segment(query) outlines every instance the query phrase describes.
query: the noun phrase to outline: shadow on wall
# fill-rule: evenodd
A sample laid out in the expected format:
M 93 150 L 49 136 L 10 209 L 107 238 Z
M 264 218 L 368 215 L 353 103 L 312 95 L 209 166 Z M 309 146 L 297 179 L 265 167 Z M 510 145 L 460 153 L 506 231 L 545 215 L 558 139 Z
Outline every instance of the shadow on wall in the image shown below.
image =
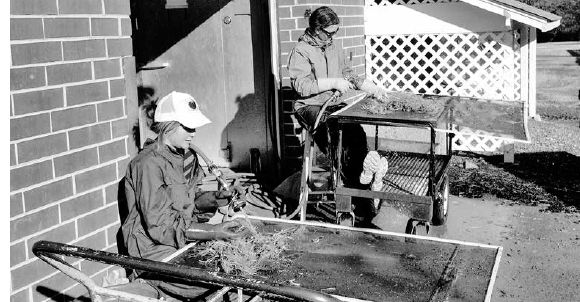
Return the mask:
M 219 5 L 215 5 L 215 1 L 193 0 L 187 0 L 187 8 L 178 8 L 166 9 L 166 1 L 152 0 L 131 0 L 131 17 L 133 32 L 133 49 L 138 68 L 152 61 L 162 54 L 198 27 L 228 4 L 232 0 L 225 0 L 219 1 Z M 170 26 L 177 21 L 181 26 Z
M 63 294 L 50 288 L 40 285 L 36 287 L 36 291 L 40 294 L 46 297 L 51 297 L 49 301 L 70 302 L 74 301 L 77 302 L 91 302 L 91 300 L 88 296 L 84 296 L 74 297 L 69 295 Z

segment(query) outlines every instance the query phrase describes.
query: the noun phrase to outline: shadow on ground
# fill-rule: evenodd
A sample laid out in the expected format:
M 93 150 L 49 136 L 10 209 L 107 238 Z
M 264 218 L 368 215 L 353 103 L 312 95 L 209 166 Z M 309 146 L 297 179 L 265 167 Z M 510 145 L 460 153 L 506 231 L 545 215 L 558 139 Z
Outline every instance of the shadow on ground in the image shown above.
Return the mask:
M 515 164 L 507 164 L 503 162 L 503 155 L 484 156 L 469 154 L 456 157 L 450 168 L 451 194 L 474 198 L 478 198 L 488 194 L 520 204 L 535 205 L 542 203 L 550 204 L 547 210 L 555 212 L 570 211 L 580 211 L 580 157 L 564 152 L 553 152 L 521 153 L 515 155 Z M 467 160 L 476 164 L 478 168 L 470 169 L 464 169 L 462 163 Z

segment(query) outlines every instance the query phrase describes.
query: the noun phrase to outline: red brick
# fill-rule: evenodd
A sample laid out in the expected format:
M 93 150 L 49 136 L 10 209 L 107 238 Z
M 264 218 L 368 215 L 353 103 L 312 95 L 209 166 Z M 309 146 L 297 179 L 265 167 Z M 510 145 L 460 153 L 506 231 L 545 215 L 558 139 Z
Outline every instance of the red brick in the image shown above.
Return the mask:
M 23 290 L 18 292 L 14 294 L 11 294 L 10 298 L 10 302 L 29 302 L 29 289 L 25 289 Z
M 124 36 L 131 36 L 132 34 L 132 26 L 131 19 L 129 18 L 122 18 L 120 19 L 121 23 L 121 35 Z
M 101 4 L 101 0 L 58 0 L 58 6 L 60 15 L 61 14 L 99 14 L 103 13 L 103 9 Z
M 68 63 L 56 65 L 47 66 L 48 85 L 54 85 L 84 81 L 92 79 L 92 68 L 90 62 L 83 62 L 79 63 Z
M 119 183 L 117 182 L 110 185 L 105 188 L 105 201 L 107 204 L 110 203 L 114 202 L 118 200 L 118 197 Z
M 77 60 L 89 58 L 100 58 L 106 56 L 105 41 L 101 39 L 90 39 L 92 40 L 68 41 L 64 41 L 63 46 L 64 60 Z
M 80 170 L 85 169 L 98 164 L 98 157 L 97 148 L 92 148 L 83 150 L 73 153 L 61 156 L 54 159 L 55 174 L 57 177 L 75 172 Z
M 361 17 L 345 17 L 341 19 L 341 22 L 343 26 L 354 26 L 358 25 L 359 26 L 363 26 L 364 24 L 364 17 L 360 16 Z
M 364 1 L 366 0 L 342 0 L 342 4 L 345 5 L 353 5 L 364 6 Z
M 25 114 L 40 111 L 49 110 L 62 107 L 64 106 L 63 89 L 61 88 L 55 88 L 57 89 L 52 89 L 22 93 L 13 95 L 14 103 L 14 110 L 16 115 Z
M 107 162 L 116 159 L 123 157 L 127 155 L 125 144 L 125 138 L 105 145 L 99 146 L 99 158 L 101 163 Z
M 53 155 L 67 151 L 67 147 L 66 134 L 64 133 L 57 134 L 18 143 L 17 150 L 18 148 L 18 157 L 20 162 L 22 163 L 47 156 Z
M 107 80 L 102 82 L 90 83 L 86 84 L 66 87 L 67 105 L 71 106 L 91 102 L 105 100 L 109 98 Z
M 105 184 L 113 181 L 117 179 L 116 164 L 112 164 L 107 166 L 98 168 L 79 174 L 75 176 L 75 180 L 76 188 L 77 192 L 83 192 L 91 189 Z
M 88 18 L 44 18 L 45 30 L 45 34 L 46 38 L 78 37 L 84 37 L 90 35 L 90 23 Z
M 19 118 L 14 118 L 10 120 L 10 139 L 11 141 L 29 137 L 39 135 L 50 132 L 50 114 L 46 113 L 41 114 L 23 117 Z
M 91 36 L 118 36 L 119 32 L 118 23 L 118 19 L 114 18 L 91 18 Z
M 350 28 L 345 28 L 345 32 L 346 36 L 360 36 L 364 35 L 364 27 L 348 27 Z
M 282 30 L 289 30 L 296 29 L 296 23 L 295 19 L 280 19 L 279 22 L 279 29 Z
M 110 97 L 112 98 L 116 97 L 125 96 L 125 83 L 124 79 L 117 79 L 115 80 L 111 80 L 110 83 Z
M 60 200 L 73 195 L 72 178 L 67 178 L 58 181 L 47 184 L 29 191 L 24 192 L 25 209 L 28 211 L 50 204 L 52 202 Z
M 355 15 L 359 15 L 363 16 L 364 14 L 364 7 L 362 6 L 358 7 L 345 7 L 345 15 L 349 15 L 350 16 Z
M 10 40 L 36 39 L 40 39 L 44 38 L 44 34 L 42 22 L 42 19 L 38 18 L 10 18 Z
M 280 1 L 276 1 L 278 5 L 279 6 L 290 5 L 294 5 L 296 4 L 295 0 L 278 0 Z
M 63 243 L 67 243 L 72 241 L 76 239 L 75 223 L 73 220 L 72 222 L 62 225 L 58 227 L 35 236 L 27 240 L 28 251 L 27 251 L 29 259 L 35 256 L 32 252 L 32 247 L 35 242 L 43 240 Z
M 124 119 L 116 120 L 111 122 L 113 138 L 115 138 L 127 135 L 129 132 L 128 119 Z
M 113 205 L 81 218 L 78 221 L 78 231 L 79 237 L 104 227 L 119 220 L 119 215 L 117 207 L 114 203 Z
M 94 105 L 88 105 L 86 106 L 78 107 L 61 110 L 52 112 L 52 123 L 53 131 L 57 131 L 70 128 L 93 123 L 96 121 L 96 110 Z
M 10 170 L 10 190 L 12 191 L 16 190 L 39 183 L 47 180 L 52 179 L 52 164 L 50 160 L 46 161 Z
M 109 120 L 117 118 L 124 116 L 123 101 L 121 100 L 114 101 L 108 102 L 98 104 L 97 110 L 98 114 L 98 121 L 104 121 Z
M 10 0 L 10 13 L 13 15 L 29 15 L 33 14 L 36 15 L 40 15 L 49 14 L 54 15 L 58 13 L 56 0 Z
M 13 270 L 11 270 L 12 282 L 12 288 L 17 289 L 39 280 L 47 276 L 56 271 L 53 267 L 41 260 L 37 259 L 35 261 Z
M 16 165 L 17 163 L 16 157 L 15 144 L 11 144 L 10 147 L 10 166 Z
M 36 233 L 59 223 L 58 207 L 54 206 L 22 217 L 14 220 L 10 222 L 10 241 L 14 241 L 26 236 Z
M 93 144 L 96 144 L 111 139 L 111 128 L 109 122 L 104 123 L 79 129 L 70 131 L 69 134 L 69 140 L 70 148 L 74 149 L 82 147 Z
M 95 77 L 96 79 L 112 77 L 117 77 L 121 75 L 121 67 L 119 59 L 112 59 L 108 60 L 96 61 L 94 63 Z
M 301 18 L 305 17 L 305 13 L 307 9 L 314 10 L 313 6 L 311 5 L 302 5 L 300 6 L 294 6 L 290 9 L 292 9 L 292 17 L 296 17 Z
M 107 247 L 106 246 L 106 231 L 102 231 L 81 240 L 75 243 L 74 245 L 89 248 L 96 250 L 102 250 Z
M 61 47 L 60 42 L 38 42 L 34 43 L 18 44 L 11 46 L 12 56 L 12 61 L 14 66 L 21 65 L 52 62 L 57 61 L 61 61 L 62 59 Z
M 290 18 L 291 16 L 291 11 L 289 7 L 279 7 L 277 13 L 279 19 L 286 18 Z
M 10 217 L 20 214 L 24 212 L 23 201 L 22 193 L 18 193 L 10 195 Z
M 129 2 L 124 0 L 104 0 L 105 8 L 105 14 L 116 14 L 125 15 L 127 16 L 131 14 Z
M 24 241 L 17 243 L 10 246 L 10 266 L 13 266 L 26 260 L 26 251 Z
M 280 41 L 285 42 L 289 42 L 290 40 L 290 32 L 288 31 L 280 31 L 279 36 Z
M 61 220 L 64 221 L 71 219 L 103 206 L 103 197 L 102 190 L 99 189 L 75 198 L 64 202 L 60 204 L 61 214 Z M 80 222 L 79 227 L 80 229 Z
M 26 68 L 10 68 L 10 89 L 15 90 L 45 86 L 46 85 L 45 72 L 45 67 L 30 67 Z
M 33 302 L 39 302 L 44 301 L 49 298 L 54 298 L 48 301 L 62 301 L 56 296 L 60 294 L 61 291 L 74 285 L 78 282 L 60 272 L 55 275 L 43 280 L 40 282 L 32 285 L 33 293 Z
M 108 55 L 109 57 L 126 56 L 130 56 L 133 54 L 132 47 L 132 39 L 130 38 L 121 38 L 119 39 L 107 39 L 107 43 Z

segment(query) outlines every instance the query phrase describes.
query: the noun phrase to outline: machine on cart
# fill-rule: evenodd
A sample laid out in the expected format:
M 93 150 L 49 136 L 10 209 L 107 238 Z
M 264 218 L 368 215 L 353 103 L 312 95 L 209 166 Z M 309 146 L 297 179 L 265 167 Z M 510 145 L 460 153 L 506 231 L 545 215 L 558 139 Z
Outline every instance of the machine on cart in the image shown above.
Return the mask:
M 452 153 L 452 141 L 457 129 L 483 130 L 495 137 L 527 142 L 527 126 L 524 116 L 525 108 L 521 102 L 496 101 L 462 97 L 422 95 L 423 100 L 438 103 L 437 110 L 425 112 L 391 111 L 384 114 L 377 114 L 367 111 L 371 96 L 362 96 L 344 108 L 331 114 L 329 118 L 337 119 L 339 127 L 339 141 L 335 153 L 337 159 L 342 157 L 343 126 L 350 123 L 369 125 L 375 129 L 374 142 L 374 149 L 387 158 L 389 168 L 383 179 L 384 185 L 379 191 L 365 190 L 346 186 L 341 179 L 341 161 L 337 160 L 337 168 L 330 166 L 331 181 L 325 190 L 319 192 L 311 184 L 317 169 L 313 161 L 313 144 L 311 136 L 306 136 L 300 199 L 303 220 L 306 216 L 306 205 L 312 195 L 332 195 L 336 208 L 336 224 L 353 226 L 356 218 L 352 206 L 353 197 L 379 199 L 409 217 L 405 230 L 407 234 L 428 233 L 430 224 L 436 226 L 445 224 L 449 211 L 449 178 L 447 174 Z M 380 129 L 388 129 L 398 127 L 425 129 L 429 132 L 428 152 L 379 150 Z M 452 129 L 453 124 L 458 128 Z
M 310 301 L 314 302 L 363 301 L 490 301 L 502 251 L 501 247 L 367 229 L 355 228 L 315 222 L 290 221 L 273 218 L 252 217 L 248 218 L 259 233 L 271 234 L 284 230 L 293 230 L 287 249 L 281 256 L 291 261 L 281 269 L 260 272 L 251 276 L 226 274 L 213 267 L 204 266 L 199 256 L 204 242 L 193 242 L 168 257 L 163 262 L 143 259 L 54 242 L 42 241 L 36 242 L 32 250 L 39 258 L 55 267 L 87 288 L 91 301 L 115 301 L 156 302 L 163 301 L 130 288 L 133 283 L 108 287 L 101 286 L 67 262 L 79 258 L 149 272 L 159 277 L 164 276 L 206 284 L 211 288 L 203 301 Z

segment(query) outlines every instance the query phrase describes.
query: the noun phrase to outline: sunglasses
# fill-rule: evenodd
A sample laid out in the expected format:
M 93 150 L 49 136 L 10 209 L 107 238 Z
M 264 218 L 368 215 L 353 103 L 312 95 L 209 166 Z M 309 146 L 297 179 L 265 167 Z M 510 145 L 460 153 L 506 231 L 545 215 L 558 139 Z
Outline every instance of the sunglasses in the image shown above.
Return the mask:
M 328 37 L 331 37 L 335 35 L 339 30 L 339 28 L 338 28 L 334 31 L 333 32 L 329 32 L 322 28 L 319 29 Z

